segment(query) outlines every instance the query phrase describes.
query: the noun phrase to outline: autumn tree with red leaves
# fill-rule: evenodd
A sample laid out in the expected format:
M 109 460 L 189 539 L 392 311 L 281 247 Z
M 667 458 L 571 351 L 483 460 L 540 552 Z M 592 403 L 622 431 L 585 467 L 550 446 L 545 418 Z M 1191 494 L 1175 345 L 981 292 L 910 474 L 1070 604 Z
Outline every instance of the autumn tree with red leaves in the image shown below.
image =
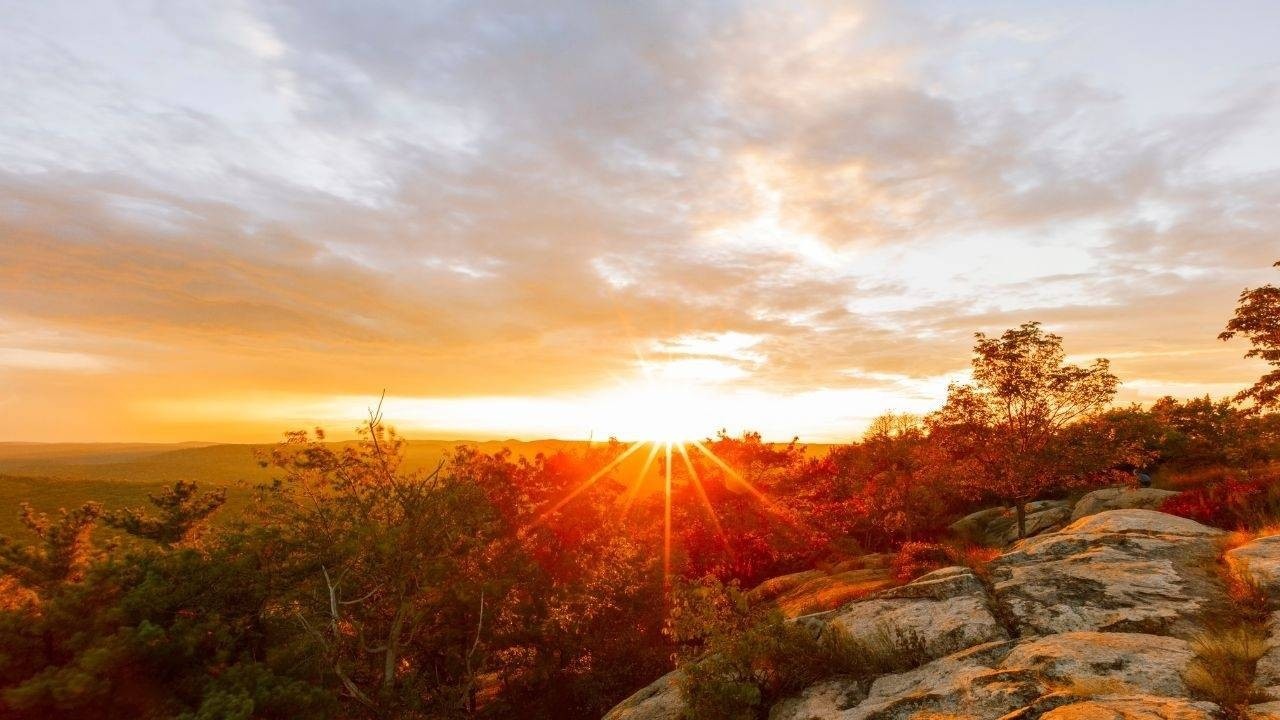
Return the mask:
M 1085 423 L 1112 402 L 1119 384 L 1106 359 L 1098 359 L 1086 367 L 1066 364 L 1061 337 L 1044 331 L 1039 324 L 1031 321 L 996 338 L 977 332 L 974 350 L 972 384 L 951 384 L 945 405 L 926 419 L 939 455 L 937 472 L 975 497 L 993 497 L 1016 507 L 1019 538 L 1025 537 L 1025 505 L 1047 491 L 1092 483 L 1107 475 L 1125 452 Z
M 1247 289 L 1241 293 L 1234 316 L 1219 339 L 1227 341 L 1242 333 L 1250 342 L 1252 347 L 1244 357 L 1259 358 L 1267 362 L 1273 369 L 1264 375 L 1251 387 L 1237 394 L 1235 400 L 1239 402 L 1251 402 L 1254 412 L 1280 405 L 1280 287 L 1269 284 L 1257 288 Z M 1280 261 L 1273 265 L 1280 268 Z

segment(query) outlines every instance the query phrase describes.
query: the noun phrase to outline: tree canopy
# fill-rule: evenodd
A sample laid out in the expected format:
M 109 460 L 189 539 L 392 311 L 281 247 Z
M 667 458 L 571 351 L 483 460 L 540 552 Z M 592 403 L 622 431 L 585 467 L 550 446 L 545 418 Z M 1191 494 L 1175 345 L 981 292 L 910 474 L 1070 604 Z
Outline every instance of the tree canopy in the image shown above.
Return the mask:
M 1256 411 L 1280 405 L 1280 287 L 1270 284 L 1244 290 L 1240 295 L 1234 316 L 1228 323 L 1225 331 L 1220 334 L 1219 338 L 1226 341 L 1243 334 L 1250 342 L 1251 346 L 1245 357 L 1262 359 L 1270 365 L 1272 370 L 1263 375 L 1254 385 L 1240 392 L 1235 399 L 1239 402 L 1250 402 Z M 1280 267 L 1280 261 L 1273 266 Z

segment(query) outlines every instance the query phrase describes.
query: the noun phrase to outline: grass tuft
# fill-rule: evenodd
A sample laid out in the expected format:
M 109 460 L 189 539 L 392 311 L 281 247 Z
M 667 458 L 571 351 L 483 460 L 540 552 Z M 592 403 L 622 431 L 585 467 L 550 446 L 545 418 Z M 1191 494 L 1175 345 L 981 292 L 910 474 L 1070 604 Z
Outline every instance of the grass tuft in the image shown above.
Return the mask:
M 1232 627 L 1222 628 L 1202 634 L 1191 642 L 1194 655 L 1184 674 L 1184 679 L 1193 696 L 1217 703 L 1231 718 L 1246 718 L 1248 705 L 1266 699 L 1256 691 L 1253 683 L 1257 662 L 1267 650 L 1265 629 L 1249 623 L 1242 623 Z

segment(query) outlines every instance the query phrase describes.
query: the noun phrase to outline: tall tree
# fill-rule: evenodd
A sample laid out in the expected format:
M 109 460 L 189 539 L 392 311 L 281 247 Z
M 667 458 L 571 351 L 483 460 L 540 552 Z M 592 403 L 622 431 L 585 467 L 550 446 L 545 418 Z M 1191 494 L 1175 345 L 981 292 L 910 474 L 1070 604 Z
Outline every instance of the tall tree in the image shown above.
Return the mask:
M 1218 336 L 1226 342 L 1241 333 L 1250 341 L 1252 347 L 1244 357 L 1259 358 L 1267 362 L 1273 369 L 1264 375 L 1251 387 L 1239 393 L 1235 398 L 1239 402 L 1252 401 L 1252 410 L 1257 411 L 1280 405 L 1280 287 L 1270 284 L 1244 290 L 1240 295 L 1234 317 L 1228 323 L 1225 331 Z M 1273 267 L 1280 267 L 1279 261 Z
M 198 537 L 207 519 L 226 502 L 226 489 L 199 494 L 195 482 L 179 481 L 157 494 L 149 494 L 149 500 L 156 510 L 155 515 L 141 508 L 130 508 L 109 512 L 103 518 L 105 525 L 125 531 L 131 535 L 153 541 L 166 548 L 192 541 Z
M 23 545 L 5 537 L 0 537 L 0 574 L 11 576 L 20 584 L 42 596 L 47 595 L 63 583 L 78 580 L 86 567 L 92 552 L 89 540 L 94 526 L 101 513 L 101 507 L 96 503 L 90 502 L 71 510 L 62 510 L 56 520 L 51 520 L 47 514 L 37 512 L 27 503 L 22 504 L 21 521 L 39 541 L 34 545 Z
M 355 443 L 334 447 L 304 433 L 294 433 L 270 455 L 269 462 L 287 473 L 285 480 L 269 489 L 260 506 L 263 523 L 280 534 L 280 551 L 293 562 L 288 571 L 302 577 L 287 604 L 310 643 L 315 658 L 338 684 L 352 717 L 444 717 L 468 714 L 474 709 L 476 684 L 488 660 L 487 642 L 506 589 L 489 580 L 495 557 L 502 554 L 495 544 L 496 517 L 480 488 L 437 469 L 431 472 L 404 469 L 404 441 L 383 425 L 374 412 Z
M 1066 364 L 1060 336 L 1046 332 L 1035 321 L 1010 330 L 996 339 L 977 332 L 972 365 L 973 383 L 950 385 L 945 406 L 927 418 L 931 436 L 941 453 L 937 469 L 975 497 L 992 497 L 1015 505 L 1019 538 L 1026 537 L 1025 504 L 1048 490 L 1091 482 L 1113 467 L 1118 450 L 1083 422 L 1104 408 L 1113 400 L 1119 384 L 1106 359 L 1098 359 L 1086 367 Z

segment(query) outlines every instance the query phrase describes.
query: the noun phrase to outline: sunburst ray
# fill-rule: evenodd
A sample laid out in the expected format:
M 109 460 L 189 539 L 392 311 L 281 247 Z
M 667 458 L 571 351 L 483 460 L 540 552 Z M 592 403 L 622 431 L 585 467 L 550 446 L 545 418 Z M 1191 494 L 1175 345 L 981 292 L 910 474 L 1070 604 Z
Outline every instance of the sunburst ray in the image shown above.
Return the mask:
M 677 447 L 696 493 L 727 555 L 732 556 L 733 552 L 731 545 L 697 472 L 691 460 L 684 443 L 679 443 Z
M 644 445 L 647 441 L 637 441 L 630 446 L 616 458 L 579 485 L 572 491 L 539 516 L 534 522 L 535 525 L 542 523 L 551 515 L 559 510 L 620 464 L 628 457 Z
M 631 507 L 636 499 L 643 484 L 656 457 L 659 447 L 658 442 L 644 441 L 651 445 L 649 453 L 642 468 L 637 475 L 636 480 L 629 489 L 625 497 L 621 512 L 624 518 L 628 513 Z
M 664 584 L 669 584 L 671 556 L 672 522 L 672 444 L 669 440 L 665 445 L 665 492 L 663 540 Z
M 691 443 L 701 452 L 729 475 L 768 510 L 792 526 L 802 529 L 808 529 L 805 523 L 794 516 L 794 514 L 780 507 L 770 499 L 741 474 L 726 463 L 700 441 L 695 440 Z

